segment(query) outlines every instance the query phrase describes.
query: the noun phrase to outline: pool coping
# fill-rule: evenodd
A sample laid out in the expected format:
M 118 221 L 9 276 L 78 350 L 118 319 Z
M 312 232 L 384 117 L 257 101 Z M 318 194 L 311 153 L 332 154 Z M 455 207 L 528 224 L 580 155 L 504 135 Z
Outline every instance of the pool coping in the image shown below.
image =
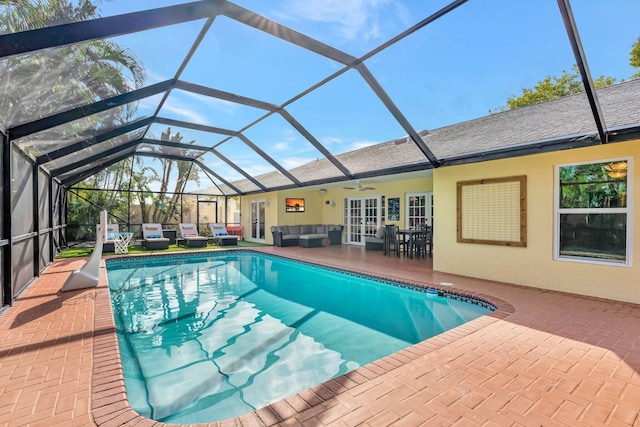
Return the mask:
M 254 248 L 245 248 L 182 253 L 178 255 L 202 255 L 211 252 L 253 252 L 322 267 L 374 278 L 384 282 L 401 282 L 420 289 L 435 289 L 441 292 L 486 302 L 495 307 L 494 311 L 466 323 L 337 377 L 252 412 L 230 419 L 196 424 L 200 426 L 220 426 L 234 424 L 238 421 L 243 425 L 274 425 L 314 407 L 320 407 L 325 402 L 405 365 L 509 316 L 515 312 L 515 307 L 506 301 L 483 293 L 451 288 L 442 284 L 391 279 L 382 276 L 336 266 L 326 265 L 292 257 L 266 253 Z M 94 320 L 93 373 L 91 384 L 91 411 L 96 425 L 107 427 L 123 425 L 150 426 L 174 426 L 177 424 L 165 423 L 149 419 L 135 412 L 130 406 L 128 401 L 110 297 L 110 293 L 107 283 L 106 264 L 112 257 L 102 259 L 100 278 L 96 291 Z M 152 258 L 177 256 L 178 254 L 154 254 Z M 127 256 L 127 258 L 149 257 L 144 254 Z

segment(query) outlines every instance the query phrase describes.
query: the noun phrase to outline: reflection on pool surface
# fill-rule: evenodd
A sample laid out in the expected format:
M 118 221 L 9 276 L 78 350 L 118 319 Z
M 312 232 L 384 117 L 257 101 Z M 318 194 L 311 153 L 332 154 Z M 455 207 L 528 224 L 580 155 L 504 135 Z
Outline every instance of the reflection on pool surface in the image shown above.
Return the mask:
M 230 418 L 252 411 L 424 340 L 489 312 L 488 306 L 459 301 L 362 277 L 256 253 L 239 251 L 221 253 L 113 260 L 107 262 L 108 277 L 128 396 L 132 408 L 146 417 L 167 422 L 184 423 L 208 422 Z

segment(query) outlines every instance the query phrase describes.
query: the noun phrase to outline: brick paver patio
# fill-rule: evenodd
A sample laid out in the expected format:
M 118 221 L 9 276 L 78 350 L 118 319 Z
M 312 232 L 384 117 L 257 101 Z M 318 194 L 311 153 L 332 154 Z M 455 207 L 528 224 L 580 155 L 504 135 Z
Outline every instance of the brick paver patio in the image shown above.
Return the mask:
M 396 258 L 343 245 L 314 249 L 265 247 L 261 250 L 431 286 L 449 282 L 453 291 L 484 296 L 500 308 L 495 312 L 340 377 L 245 416 L 210 425 L 399 426 L 601 426 L 640 426 L 640 305 L 584 297 L 432 272 L 430 260 Z M 164 425 L 140 417 L 128 407 L 106 283 L 94 289 L 63 293 L 59 291 L 69 273 L 83 264 L 84 260 L 56 260 L 0 317 L 0 426 L 71 426 Z

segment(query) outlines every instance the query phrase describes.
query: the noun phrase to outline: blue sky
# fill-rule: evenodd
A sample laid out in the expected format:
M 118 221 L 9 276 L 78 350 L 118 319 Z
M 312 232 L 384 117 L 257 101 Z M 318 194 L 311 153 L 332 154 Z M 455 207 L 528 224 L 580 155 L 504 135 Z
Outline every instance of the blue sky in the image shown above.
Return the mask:
M 561 18 L 556 0 L 471 0 L 454 11 L 366 61 L 366 66 L 416 130 L 432 129 L 480 117 L 505 104 L 506 99 L 549 75 L 558 75 L 575 62 Z M 218 17 L 202 44 L 181 76 L 183 80 L 276 104 L 280 104 L 340 69 L 342 65 L 223 17 Z M 444 1 L 348 0 L 311 1 L 289 0 L 264 1 L 238 0 L 236 4 L 256 12 L 356 57 L 360 56 L 423 19 L 448 3 Z M 334 154 L 400 137 L 406 134 L 356 71 L 350 71 L 290 105 L 287 110 Z M 629 51 L 640 34 L 637 18 L 640 14 L 640 3 L 636 0 L 574 0 L 572 6 L 592 74 L 596 77 L 603 74 L 625 80 L 636 71 L 629 66 Z M 117 38 L 119 43 L 132 49 L 146 66 L 150 84 L 172 77 L 204 23 L 199 21 Z M 237 131 L 262 116 L 264 111 L 174 90 L 159 115 Z M 252 141 L 289 168 L 322 156 L 319 152 L 276 114 L 244 132 Z M 237 141 L 231 140 L 219 146 L 220 151 L 252 174 L 271 171 L 272 167 Z M 100 5 L 104 16 L 181 3 L 179 1 L 115 0 Z M 186 141 L 194 139 L 197 144 L 212 145 L 224 140 L 223 136 L 199 134 L 181 129 Z M 225 176 L 239 178 L 238 174 L 223 163 L 207 158 Z M 152 114 L 155 105 L 142 103 L 139 114 Z

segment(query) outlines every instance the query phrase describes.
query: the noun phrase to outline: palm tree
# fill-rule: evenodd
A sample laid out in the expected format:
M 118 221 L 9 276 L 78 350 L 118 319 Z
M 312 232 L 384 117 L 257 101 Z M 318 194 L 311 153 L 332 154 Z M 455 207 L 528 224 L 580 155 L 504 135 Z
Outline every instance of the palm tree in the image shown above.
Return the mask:
M 132 52 L 109 40 L 97 40 L 84 43 L 36 52 L 6 59 L 0 62 L 0 75 L 4 76 L 1 83 L 0 91 L 3 95 L 0 101 L 0 124 L 7 126 L 19 124 L 78 106 L 90 104 L 97 99 L 102 99 L 126 92 L 143 85 L 146 79 L 146 70 Z M 97 7 L 91 0 L 33 0 L 12 2 L 4 1 L 0 2 L 0 33 L 11 33 L 91 19 L 98 18 Z M 135 110 L 120 107 L 106 114 L 107 125 L 126 121 Z M 86 118 L 79 127 L 89 134 L 105 125 Z M 74 128 L 69 126 L 68 133 L 78 130 L 78 122 Z M 102 0 L 93 0 L 98 4 Z
M 178 200 L 186 182 L 193 181 L 199 184 L 200 180 L 198 169 L 193 166 L 193 162 L 182 160 L 164 159 L 159 159 L 161 163 L 162 171 L 160 191 L 158 196 L 159 206 L 163 208 L 157 210 L 154 216 L 155 222 L 165 222 L 175 215 L 178 205 Z M 169 126 L 166 131 L 161 133 L 161 140 L 182 143 L 184 137 L 178 132 L 173 135 Z M 166 200 L 166 193 L 168 192 L 170 179 L 171 179 L 174 166 L 177 168 L 177 175 L 173 192 L 170 200 Z M 178 152 L 178 155 L 186 157 L 194 157 L 195 153 L 187 148 L 179 148 L 171 147 L 172 153 Z M 163 146 L 160 146 L 155 149 L 162 154 L 167 148 Z M 191 140 L 186 144 L 191 145 L 195 143 L 195 140 Z
M 6 128 L 31 121 L 130 91 L 144 85 L 146 78 L 145 68 L 131 51 L 110 40 L 98 40 L 5 58 L 0 62 L 0 118 L 0 125 Z M 0 34 L 14 33 L 85 20 L 99 18 L 97 6 L 103 0 L 30 0 L 14 1 L 0 0 Z M 40 152 L 47 152 L 49 147 L 57 148 L 61 142 L 68 138 L 88 137 L 114 125 L 127 122 L 135 111 L 135 106 L 116 107 L 100 114 L 99 118 L 86 117 L 48 131 L 40 132 L 29 137 L 34 150 Z M 77 223 L 95 224 L 97 217 L 91 213 L 97 209 L 84 209 L 77 204 L 97 205 L 88 199 L 98 202 L 101 208 L 112 210 L 120 193 L 112 192 L 81 200 L 74 206 L 69 206 L 70 214 L 75 216 Z M 92 180 L 86 180 L 79 184 L 86 188 L 110 188 L 104 184 L 110 182 L 119 190 L 129 187 L 123 184 L 123 165 L 113 165 L 115 175 L 111 177 L 108 171 Z

